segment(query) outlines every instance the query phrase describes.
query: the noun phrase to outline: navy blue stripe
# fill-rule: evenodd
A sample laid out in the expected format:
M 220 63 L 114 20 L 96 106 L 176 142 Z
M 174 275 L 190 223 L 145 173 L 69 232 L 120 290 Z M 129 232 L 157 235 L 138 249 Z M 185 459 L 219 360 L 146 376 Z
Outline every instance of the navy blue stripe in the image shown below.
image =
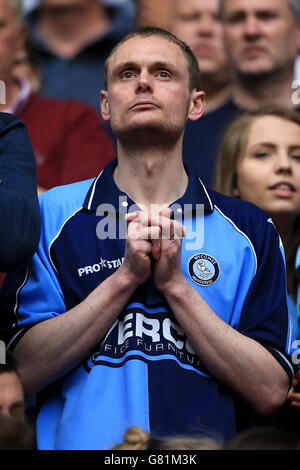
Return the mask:
M 292 385 L 293 378 L 293 374 L 292 370 L 294 369 L 296 370 L 286 355 L 283 356 L 286 358 L 286 362 L 284 359 L 275 349 L 266 347 L 266 348 L 272 355 L 281 365 L 287 373 L 289 378 L 290 386 Z M 289 366 L 290 363 L 290 368 Z
M 136 354 L 138 355 L 130 355 L 127 357 L 121 362 L 116 362 L 116 363 L 108 361 L 103 360 L 95 361 L 94 365 L 96 366 L 99 365 L 107 366 L 111 368 L 119 368 L 123 366 L 127 362 L 134 359 L 137 360 L 142 361 L 146 364 L 149 365 L 150 361 L 151 362 L 153 361 L 146 360 L 143 356 Z M 88 367 L 89 366 L 86 366 L 86 370 Z

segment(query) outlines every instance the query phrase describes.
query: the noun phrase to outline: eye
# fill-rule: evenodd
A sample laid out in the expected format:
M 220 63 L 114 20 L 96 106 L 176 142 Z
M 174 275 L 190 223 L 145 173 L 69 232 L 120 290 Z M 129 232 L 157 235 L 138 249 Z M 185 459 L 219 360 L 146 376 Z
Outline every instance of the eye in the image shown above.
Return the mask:
M 129 79 L 133 77 L 134 76 L 133 72 L 129 71 L 125 71 L 121 73 L 120 78 L 123 79 Z
M 245 21 L 245 14 L 242 12 L 237 12 L 230 15 L 225 19 L 227 23 L 233 25 L 241 23 L 244 21 Z
M 171 76 L 171 75 L 168 71 L 162 70 L 163 71 L 159 71 L 157 74 L 157 76 L 159 76 L 161 78 L 170 78 Z
M 200 15 L 196 13 L 191 12 L 190 14 L 182 14 L 179 19 L 185 22 L 190 22 L 197 21 L 199 19 Z
M 263 159 L 269 156 L 269 152 L 265 151 L 260 151 L 253 153 L 252 157 L 259 159 Z
M 272 20 L 278 17 L 278 15 L 277 13 L 272 11 L 266 10 L 267 11 L 262 11 L 258 13 L 257 17 L 261 20 L 266 21 Z

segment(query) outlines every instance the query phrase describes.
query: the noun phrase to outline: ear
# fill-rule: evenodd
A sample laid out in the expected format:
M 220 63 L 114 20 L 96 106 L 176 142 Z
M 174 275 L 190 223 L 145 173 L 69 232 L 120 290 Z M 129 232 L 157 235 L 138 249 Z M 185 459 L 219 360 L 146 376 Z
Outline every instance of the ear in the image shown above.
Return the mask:
M 238 176 L 237 171 L 236 171 L 233 176 L 231 188 L 231 196 L 235 198 L 241 198 L 240 189 L 239 190 L 238 180 Z
M 197 91 L 195 90 L 192 92 L 190 106 L 188 115 L 188 119 L 192 121 L 196 121 L 197 120 L 203 115 L 205 108 L 205 93 L 202 91 Z
M 109 105 L 108 92 L 103 90 L 101 90 L 100 95 L 100 101 L 101 113 L 103 120 L 107 121 L 110 120 L 110 112 Z

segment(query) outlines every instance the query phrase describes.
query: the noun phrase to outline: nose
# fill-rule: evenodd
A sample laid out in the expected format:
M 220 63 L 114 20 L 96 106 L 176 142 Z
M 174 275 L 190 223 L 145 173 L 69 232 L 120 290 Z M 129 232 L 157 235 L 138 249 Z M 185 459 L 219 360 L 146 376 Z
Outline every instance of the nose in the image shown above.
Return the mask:
M 245 19 L 244 26 L 244 33 L 245 37 L 250 38 L 255 38 L 259 36 L 260 36 L 260 32 L 259 21 L 253 16 L 249 16 Z
M 146 71 L 142 71 L 139 76 L 139 79 L 137 84 L 136 93 L 152 93 L 153 91 L 153 87 L 151 75 Z
M 215 23 L 214 19 L 209 15 L 204 16 L 203 14 L 198 20 L 197 25 L 197 30 L 199 35 L 202 36 L 212 36 L 214 31 Z
M 291 172 L 291 160 L 287 152 L 285 151 L 283 151 L 278 154 L 276 159 L 275 162 L 275 172 L 279 174 L 281 173 L 286 174 L 292 173 Z

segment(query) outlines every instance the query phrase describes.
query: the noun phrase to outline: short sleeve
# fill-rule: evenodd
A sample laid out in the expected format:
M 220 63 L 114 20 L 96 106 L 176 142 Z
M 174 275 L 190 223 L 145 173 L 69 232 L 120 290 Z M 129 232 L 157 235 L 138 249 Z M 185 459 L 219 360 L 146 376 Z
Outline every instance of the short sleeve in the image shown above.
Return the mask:
M 260 248 L 256 250 L 257 260 L 257 269 L 244 303 L 239 326 L 239 331 L 243 334 L 257 341 L 267 348 L 272 355 L 277 359 L 284 368 L 292 380 L 294 372 L 293 357 L 297 349 L 297 346 L 288 309 L 287 302 L 286 272 L 284 250 L 279 236 L 270 218 L 261 228 L 258 232 L 260 236 Z
M 32 326 L 40 322 L 54 317 L 66 311 L 63 295 L 54 269 L 52 266 L 47 254 L 43 251 L 42 242 L 30 263 L 6 275 L 2 288 L 0 296 L 1 315 L 0 336 L 8 348 L 12 350 L 20 339 Z

